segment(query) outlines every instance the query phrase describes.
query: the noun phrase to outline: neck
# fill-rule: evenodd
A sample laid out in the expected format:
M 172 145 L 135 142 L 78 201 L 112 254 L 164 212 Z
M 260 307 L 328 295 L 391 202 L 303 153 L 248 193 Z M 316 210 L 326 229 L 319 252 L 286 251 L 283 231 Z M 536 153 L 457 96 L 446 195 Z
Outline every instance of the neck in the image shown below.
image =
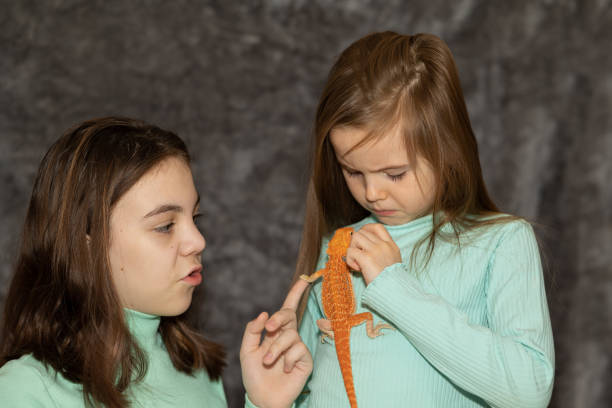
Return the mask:
M 127 324 L 130 331 L 138 340 L 143 345 L 151 343 L 156 339 L 161 319 L 160 316 L 148 314 L 130 309 L 124 309 Z

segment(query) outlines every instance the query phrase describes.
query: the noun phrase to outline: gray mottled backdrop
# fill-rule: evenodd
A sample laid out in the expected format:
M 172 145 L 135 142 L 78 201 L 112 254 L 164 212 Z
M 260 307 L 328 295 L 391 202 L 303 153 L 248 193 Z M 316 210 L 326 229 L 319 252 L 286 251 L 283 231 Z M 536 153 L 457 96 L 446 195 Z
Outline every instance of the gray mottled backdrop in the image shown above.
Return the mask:
M 205 215 L 204 232 L 207 239 L 205 284 L 195 304 L 206 315 L 202 325 L 208 336 L 228 346 L 230 363 L 224 377 L 230 407 L 241 406 L 243 395 L 238 360 L 238 348 L 244 324 L 262 310 L 274 311 L 280 305 L 292 275 L 301 230 L 307 149 L 315 106 L 327 72 L 338 53 L 352 41 L 370 32 L 391 29 L 405 33 L 432 32 L 446 40 L 455 54 L 490 190 L 502 208 L 537 221 L 548 264 L 549 295 L 557 349 L 557 374 L 552 407 L 611 407 L 612 335 L 612 159 L 612 5 L 610 1 L 524 0 L 509 2 L 477 0 L 447 1 L 285 0 L 240 2 L 218 1 L 0 1 L 0 304 L 5 297 L 22 223 L 36 168 L 46 149 L 67 127 L 87 118 L 113 114 L 134 116 L 174 130 L 186 139 L 194 156 L 194 172 Z

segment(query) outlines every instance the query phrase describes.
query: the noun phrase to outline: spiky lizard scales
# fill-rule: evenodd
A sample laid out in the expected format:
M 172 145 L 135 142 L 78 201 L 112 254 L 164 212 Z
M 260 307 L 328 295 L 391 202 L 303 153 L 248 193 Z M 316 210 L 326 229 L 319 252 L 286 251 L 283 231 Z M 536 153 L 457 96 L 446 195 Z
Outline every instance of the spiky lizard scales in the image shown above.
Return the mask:
M 353 228 L 345 227 L 337 230 L 330 241 L 327 250 L 328 260 L 324 268 L 316 272 L 310 276 L 302 275 L 301 278 L 311 283 L 322 277 L 322 300 L 323 310 L 327 319 L 318 320 L 317 324 L 323 333 L 335 340 L 335 346 L 341 372 L 351 408 L 357 408 L 357 404 L 352 372 L 352 368 L 350 352 L 350 331 L 352 327 L 366 322 L 366 331 L 369 337 L 373 338 L 381 334 L 381 328 L 393 328 L 389 325 L 381 323 L 373 328 L 373 315 L 368 312 L 354 314 L 356 309 L 351 278 L 351 273 L 345 261 L 345 255 L 350 244 Z

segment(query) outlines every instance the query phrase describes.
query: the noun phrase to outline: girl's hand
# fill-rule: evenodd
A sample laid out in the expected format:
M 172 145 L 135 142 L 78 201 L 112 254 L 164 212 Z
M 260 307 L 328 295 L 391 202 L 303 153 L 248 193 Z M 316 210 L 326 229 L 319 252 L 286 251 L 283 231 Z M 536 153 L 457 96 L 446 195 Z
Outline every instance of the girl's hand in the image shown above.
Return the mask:
M 361 272 L 367 285 L 377 277 L 385 267 L 402 261 L 401 254 L 399 248 L 395 243 L 383 225 L 378 223 L 373 223 L 364 225 L 359 231 L 353 233 L 351 243 L 347 251 L 346 258 L 347 265 L 352 269 L 356 271 Z
M 248 323 L 245 330 L 240 352 L 243 383 L 251 402 L 260 408 L 290 407 L 303 389 L 313 367 L 313 362 L 310 353 L 297 332 L 297 321 L 296 312 L 301 296 L 309 284 L 305 281 L 299 279 L 289 292 L 282 308 L 268 319 L 267 313 L 263 312 L 254 320 Z M 262 342 L 261 337 L 265 327 L 266 332 Z

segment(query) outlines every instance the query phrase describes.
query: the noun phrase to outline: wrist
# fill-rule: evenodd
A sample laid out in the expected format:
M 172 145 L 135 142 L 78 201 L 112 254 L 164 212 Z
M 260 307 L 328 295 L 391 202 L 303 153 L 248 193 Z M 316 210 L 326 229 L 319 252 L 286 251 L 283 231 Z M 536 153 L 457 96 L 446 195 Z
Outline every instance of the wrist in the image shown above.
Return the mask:
M 248 393 L 245 393 L 245 408 L 273 408 L 263 404 L 259 405 L 253 402 L 249 397 Z M 288 406 L 278 407 L 279 408 L 291 408 L 295 407 L 295 402 L 294 404 L 286 405 Z
M 366 285 L 368 285 L 374 281 L 376 279 L 386 270 L 401 262 L 402 261 L 398 261 L 398 262 L 391 263 L 387 265 L 382 266 L 378 266 L 373 270 L 369 271 L 369 273 L 363 273 L 364 278 Z

